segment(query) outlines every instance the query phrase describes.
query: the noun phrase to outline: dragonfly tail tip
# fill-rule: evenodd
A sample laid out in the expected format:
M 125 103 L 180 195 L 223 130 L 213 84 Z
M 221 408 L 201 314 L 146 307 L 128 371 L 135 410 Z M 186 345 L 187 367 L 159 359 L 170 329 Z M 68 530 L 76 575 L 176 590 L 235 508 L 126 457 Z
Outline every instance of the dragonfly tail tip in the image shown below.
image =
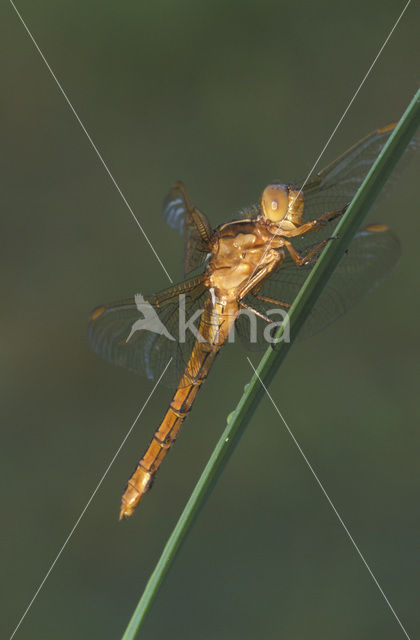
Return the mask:
M 124 503 L 122 503 L 119 516 L 119 521 L 121 521 L 125 519 L 130 517 L 133 513 L 134 509 Z

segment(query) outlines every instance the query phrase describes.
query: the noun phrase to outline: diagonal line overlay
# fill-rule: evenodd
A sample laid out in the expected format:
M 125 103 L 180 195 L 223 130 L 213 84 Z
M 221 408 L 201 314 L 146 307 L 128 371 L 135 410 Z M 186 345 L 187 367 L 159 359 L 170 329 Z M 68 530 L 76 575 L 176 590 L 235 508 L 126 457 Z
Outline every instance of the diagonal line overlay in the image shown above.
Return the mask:
M 407 640 L 411 640 L 406 630 L 370 567 L 342 518 L 312 466 L 286 421 L 252 363 L 248 356 L 247 358 L 248 362 L 253 370 L 274 408 L 284 424 L 289 434 L 308 467 L 329 504 L 363 563 L 388 606 L 394 617 L 404 634 Z
M 105 478 L 135 426 L 155 391 L 162 378 L 166 372 L 173 358 L 171 358 L 163 371 L 136 417 L 115 453 L 82 511 L 60 549 L 34 594 L 18 623 L 11 635 L 9 640 L 12 640 L 22 623 L 32 606 L 34 602 L 67 545 L 85 513 L 102 484 Z
M 72 112 L 89 141 L 96 154 L 118 192 L 148 244 L 171 283 L 173 283 L 172 279 L 143 228 L 135 214 L 131 206 L 124 195 L 97 147 L 94 142 L 67 95 L 33 36 L 14 3 L 13 0 L 9 1 L 43 61 Z
M 374 59 L 356 90 L 339 120 L 326 142 L 299 190 L 299 195 L 308 181 L 313 171 L 317 165 L 345 117 L 368 77 L 400 21 L 412 0 L 408 0 L 387 36 Z M 251 279 L 263 261 L 266 254 L 270 248 L 275 236 L 273 236 L 269 242 L 259 262 L 250 275 L 248 281 Z M 296 197 L 292 204 L 293 204 L 298 196 Z

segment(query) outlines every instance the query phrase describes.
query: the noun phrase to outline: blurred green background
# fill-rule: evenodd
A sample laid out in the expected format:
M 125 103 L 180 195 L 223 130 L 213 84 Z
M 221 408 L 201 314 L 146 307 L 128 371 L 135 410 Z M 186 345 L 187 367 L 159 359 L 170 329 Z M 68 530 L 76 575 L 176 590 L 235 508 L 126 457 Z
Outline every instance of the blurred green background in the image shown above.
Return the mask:
M 161 201 L 172 181 L 182 178 L 195 202 L 216 225 L 255 199 L 269 180 L 305 177 L 402 9 L 404 2 L 273 2 L 83 2 L 19 1 L 17 6 L 174 280 L 182 279 L 182 240 L 162 222 Z M 8 638 L 151 390 L 153 385 L 105 363 L 90 350 L 86 334 L 87 314 L 99 303 L 167 287 L 168 281 L 8 2 L 0 8 L 2 63 L 1 349 L 2 637 Z M 260 407 L 176 561 L 144 627 L 142 638 L 221 639 L 395 639 L 404 635 L 268 400 Z M 295 345 L 270 391 L 410 634 L 419 628 L 418 387 L 418 163 L 401 170 L 397 186 L 373 213 L 373 220 L 387 222 L 398 232 L 404 253 L 392 276 L 347 316 L 315 338 Z M 156 391 L 19 630 L 17 639 L 119 638 L 165 542 L 251 373 L 240 346 L 233 346 L 221 355 L 154 487 L 130 522 L 117 523 L 120 496 L 128 477 L 166 409 L 171 394 L 164 388 Z M 320 168 L 372 129 L 399 118 L 417 87 L 418 8 L 412 3 L 322 159 Z

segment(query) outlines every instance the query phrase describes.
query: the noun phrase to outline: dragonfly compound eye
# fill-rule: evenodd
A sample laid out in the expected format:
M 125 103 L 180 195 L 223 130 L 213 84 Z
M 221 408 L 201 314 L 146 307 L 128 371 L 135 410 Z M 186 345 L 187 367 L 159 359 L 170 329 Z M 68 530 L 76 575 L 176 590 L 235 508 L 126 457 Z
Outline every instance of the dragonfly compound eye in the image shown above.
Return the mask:
M 279 184 L 269 184 L 264 190 L 261 197 L 261 206 L 264 216 L 268 219 L 274 222 L 278 222 L 284 219 L 288 211 L 289 195 L 287 186 Z

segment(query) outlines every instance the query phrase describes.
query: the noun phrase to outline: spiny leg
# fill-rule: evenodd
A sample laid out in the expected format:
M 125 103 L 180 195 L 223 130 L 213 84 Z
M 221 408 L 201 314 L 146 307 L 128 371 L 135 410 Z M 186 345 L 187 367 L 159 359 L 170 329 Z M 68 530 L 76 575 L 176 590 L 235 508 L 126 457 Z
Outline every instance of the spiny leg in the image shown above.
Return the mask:
M 290 255 L 293 261 L 297 266 L 301 266 L 309 264 L 313 261 L 314 256 L 333 238 L 327 238 L 314 247 L 306 256 L 302 256 L 293 246 L 291 242 L 284 240 L 284 244 Z
M 271 320 L 265 315 L 255 309 L 251 306 L 246 303 L 242 300 L 240 300 L 239 303 L 240 305 L 253 313 L 268 323 L 272 324 L 272 320 Z
M 287 303 L 268 297 L 252 292 L 254 296 L 255 297 L 261 301 L 280 306 L 288 309 L 289 308 L 291 307 L 291 304 Z
M 342 209 L 326 213 L 314 220 L 306 223 L 295 229 L 291 230 L 282 230 L 281 235 L 287 237 L 293 237 L 303 235 L 308 233 L 313 232 L 324 226 L 328 223 L 344 214 L 348 206 L 348 204 Z
M 290 308 L 291 304 L 272 298 L 259 294 L 259 292 L 263 286 L 264 282 L 262 281 L 253 288 L 250 293 L 256 298 L 261 301 L 276 305 L 281 306 L 285 308 Z

